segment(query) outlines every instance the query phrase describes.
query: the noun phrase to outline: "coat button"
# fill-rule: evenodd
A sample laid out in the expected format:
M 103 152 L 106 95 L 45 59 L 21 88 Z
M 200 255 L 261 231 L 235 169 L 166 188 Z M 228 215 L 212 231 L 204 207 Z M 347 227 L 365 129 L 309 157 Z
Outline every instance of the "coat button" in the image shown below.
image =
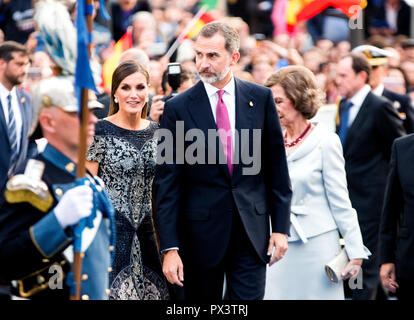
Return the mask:
M 41 260 L 43 261 L 41 262 L 45 263 L 49 263 L 50 260 L 46 258 L 45 258 Z
M 110 292 L 110 289 L 106 289 L 105 291 L 108 296 L 109 296 Z
M 89 300 L 89 296 L 87 295 L 82 295 L 82 300 Z
M 112 252 L 114 250 L 114 246 L 112 245 L 110 246 L 109 247 L 109 251 Z
M 87 280 L 88 278 L 88 274 L 83 274 L 82 276 L 82 280 Z
M 108 267 L 108 272 L 112 272 L 112 267 Z

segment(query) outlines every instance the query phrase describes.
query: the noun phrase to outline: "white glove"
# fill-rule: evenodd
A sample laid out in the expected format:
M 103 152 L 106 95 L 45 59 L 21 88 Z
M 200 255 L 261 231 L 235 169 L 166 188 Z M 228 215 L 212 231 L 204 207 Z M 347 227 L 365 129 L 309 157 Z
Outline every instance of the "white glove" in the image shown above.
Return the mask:
M 87 185 L 82 185 L 73 188 L 67 191 L 60 200 L 57 205 L 53 210 L 56 217 L 60 225 L 64 229 L 68 226 L 78 223 L 80 219 L 87 217 L 92 213 L 93 203 L 93 192 L 91 188 Z

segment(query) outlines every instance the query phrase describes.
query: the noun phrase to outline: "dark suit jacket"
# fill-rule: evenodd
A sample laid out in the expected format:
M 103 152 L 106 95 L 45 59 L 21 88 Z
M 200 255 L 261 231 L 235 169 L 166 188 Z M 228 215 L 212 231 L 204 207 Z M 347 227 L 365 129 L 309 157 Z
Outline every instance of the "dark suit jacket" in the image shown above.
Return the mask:
M 385 187 L 388 168 L 388 162 L 390 158 L 392 144 L 395 139 L 405 134 L 405 132 L 402 121 L 389 101 L 370 92 L 369 92 L 362 104 L 360 109 L 350 128 L 348 130 L 343 149 L 345 161 L 345 167 L 347 175 L 348 188 L 351 201 L 358 214 L 358 218 L 361 225 L 361 229 L 364 236 L 364 229 L 367 224 L 374 224 L 378 227 Z M 346 103 L 344 99 L 340 104 L 340 113 L 342 113 Z M 364 242 L 366 245 L 366 238 L 364 237 Z
M 400 115 L 403 121 L 405 130 L 409 134 L 414 132 L 414 109 L 411 105 L 411 101 L 409 95 L 402 95 L 391 91 L 384 88 L 383 95 L 393 103 L 396 110 Z
M 380 232 L 380 264 L 389 263 L 395 263 L 397 277 L 403 279 L 414 280 L 414 232 L 414 170 L 410 169 L 412 167 L 414 156 L 414 133 L 396 140 L 393 145 L 392 154 L 383 209 L 382 214 Z
M 395 34 L 402 34 L 407 36 L 411 36 L 410 35 L 411 8 L 404 1 L 400 1 L 400 8 L 397 14 L 397 29 Z M 372 15 L 370 19 L 370 27 L 385 27 L 390 28 L 386 20 L 386 14 L 385 5 L 383 4 L 379 6 L 373 6 Z
M 19 171 L 24 167 L 27 155 L 28 146 L 29 142 L 28 137 L 29 131 L 31 127 L 32 115 L 33 111 L 31 105 L 29 96 L 24 91 L 17 89 L 17 95 L 19 103 L 22 120 L 22 130 L 19 156 L 17 160 L 17 164 L 15 168 L 15 172 Z M 7 129 L 7 123 L 4 117 L 3 107 L 0 101 L 0 144 L 1 148 L 0 157 L 0 194 L 3 195 L 4 188 L 8 178 L 8 172 L 10 164 L 10 147 Z
M 263 262 L 268 262 L 267 250 L 270 231 L 288 234 L 290 223 L 290 211 L 291 189 L 282 133 L 271 90 L 267 88 L 235 78 L 236 112 L 236 130 L 245 129 L 260 129 L 261 143 L 257 143 L 254 147 L 260 147 L 261 166 L 259 172 L 253 175 L 243 175 L 241 171 L 250 165 L 234 164 L 233 175 L 231 179 L 226 164 L 217 164 L 218 159 L 214 158 L 214 164 L 190 164 L 186 161 L 181 164 L 165 164 L 157 165 L 155 174 L 156 204 L 161 250 L 173 247 L 179 247 L 185 263 L 193 263 L 197 266 L 207 268 L 216 266 L 224 256 L 229 242 L 232 226 L 232 216 L 235 211 L 239 212 L 249 239 Z M 176 121 L 183 121 L 185 133 L 194 128 L 201 129 L 205 136 L 199 139 L 205 143 L 203 159 L 207 160 L 208 152 L 222 150 L 221 144 L 216 137 L 216 150 L 208 146 L 204 139 L 208 137 L 208 129 L 217 129 L 203 82 L 199 81 L 195 86 L 167 101 L 161 122 L 161 128 L 170 129 L 175 137 Z M 249 130 L 249 143 L 242 142 L 239 152 L 248 151 L 253 154 L 252 130 Z M 184 147 L 186 148 L 194 142 L 186 141 Z M 174 140 L 175 154 L 178 146 Z M 270 216 L 272 229 L 270 227 Z

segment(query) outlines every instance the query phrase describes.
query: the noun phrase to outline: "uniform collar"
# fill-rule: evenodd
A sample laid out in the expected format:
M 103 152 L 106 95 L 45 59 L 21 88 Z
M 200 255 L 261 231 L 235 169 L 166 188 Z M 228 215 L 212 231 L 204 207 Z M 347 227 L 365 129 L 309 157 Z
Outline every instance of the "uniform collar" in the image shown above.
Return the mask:
M 77 166 L 76 163 L 71 160 L 51 145 L 47 144 L 44 151 L 43 150 L 42 156 L 49 161 L 62 170 L 67 172 L 75 177 L 76 175 Z

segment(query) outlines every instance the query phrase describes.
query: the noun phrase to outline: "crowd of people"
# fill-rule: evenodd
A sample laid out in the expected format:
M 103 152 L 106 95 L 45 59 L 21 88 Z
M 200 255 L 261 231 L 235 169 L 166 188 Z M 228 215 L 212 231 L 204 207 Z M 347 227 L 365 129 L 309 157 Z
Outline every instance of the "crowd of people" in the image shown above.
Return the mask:
M 275 8 L 285 0 L 240 2 L 239 6 L 219 1 L 209 13 L 214 21 L 204 25 L 195 37 L 182 39 L 183 32 L 202 6 L 199 1 L 145 0 L 93 1 L 93 27 L 90 63 L 97 92 L 88 93 L 85 175 L 79 178 L 80 154 L 78 105 L 74 77 L 77 0 L 1 1 L 0 5 L 0 27 L 5 37 L 0 44 L 0 143 L 0 296 L 32 299 L 63 298 L 130 300 L 170 300 L 201 301 L 220 300 L 343 299 L 366 300 L 414 297 L 414 279 L 412 222 L 414 190 L 414 177 L 410 168 L 414 152 L 414 40 L 409 36 L 410 7 L 402 0 L 369 1 L 364 30 L 367 40 L 352 48 L 348 33 L 340 33 L 345 18 L 333 7 L 300 25 L 291 33 L 283 32 L 275 21 Z M 116 50 L 116 43 L 130 31 L 133 47 L 123 52 L 108 85 L 101 76 L 106 62 Z M 346 257 L 335 282 L 327 274 L 326 265 L 342 251 Z M 328 124 L 314 119 L 332 104 L 336 109 Z M 75 279 L 76 253 L 82 253 L 81 279 Z M 166 53 L 178 40 L 180 44 L 171 55 Z M 51 13 L 61 24 L 52 23 Z M 111 20 L 103 18 L 107 10 Z

